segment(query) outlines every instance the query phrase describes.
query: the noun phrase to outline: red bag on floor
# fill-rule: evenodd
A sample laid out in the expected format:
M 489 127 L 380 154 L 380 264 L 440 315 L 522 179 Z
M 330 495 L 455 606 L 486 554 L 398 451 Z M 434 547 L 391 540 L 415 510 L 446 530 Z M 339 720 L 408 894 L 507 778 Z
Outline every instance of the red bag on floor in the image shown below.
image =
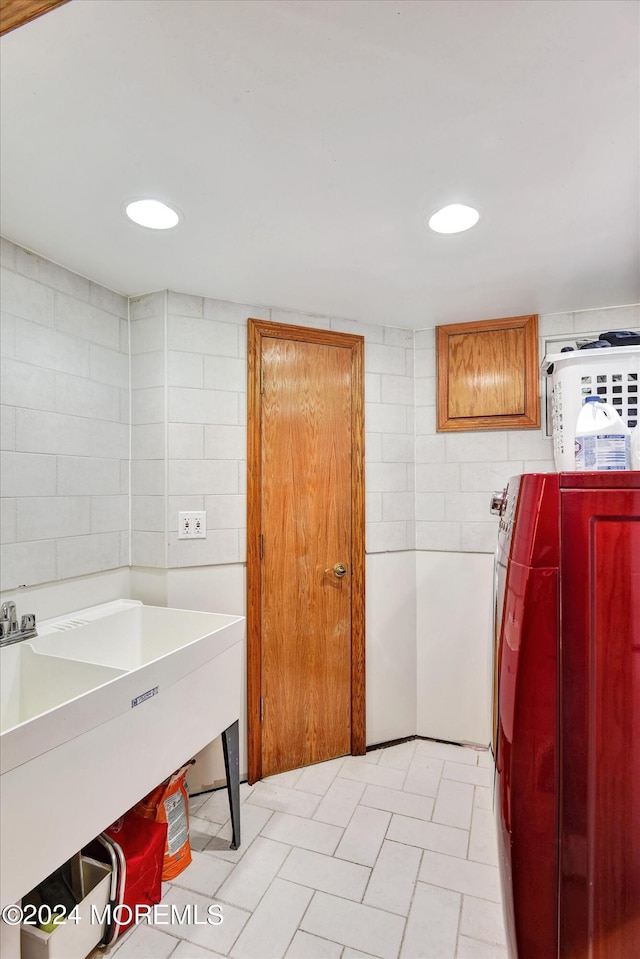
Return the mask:
M 109 945 L 135 921 L 135 906 L 153 906 L 161 901 L 162 868 L 167 834 L 167 824 L 149 821 L 130 809 L 87 847 L 89 855 L 112 866 L 113 873 L 107 923 L 102 945 Z
M 188 766 L 184 766 L 157 787 L 135 806 L 134 810 L 146 819 L 164 823 L 168 826 L 162 874 L 162 881 L 169 881 L 181 873 L 192 862 L 189 835 L 188 796 L 185 783 Z

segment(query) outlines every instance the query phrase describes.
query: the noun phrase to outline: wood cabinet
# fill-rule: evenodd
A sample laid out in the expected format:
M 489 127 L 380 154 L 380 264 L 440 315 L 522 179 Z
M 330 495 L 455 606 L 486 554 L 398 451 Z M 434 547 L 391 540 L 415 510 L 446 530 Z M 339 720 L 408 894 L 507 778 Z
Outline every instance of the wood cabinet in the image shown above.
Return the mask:
M 486 430 L 537 428 L 540 424 L 538 338 L 538 315 L 523 316 L 449 325 L 437 327 L 437 427 L 439 431 Z

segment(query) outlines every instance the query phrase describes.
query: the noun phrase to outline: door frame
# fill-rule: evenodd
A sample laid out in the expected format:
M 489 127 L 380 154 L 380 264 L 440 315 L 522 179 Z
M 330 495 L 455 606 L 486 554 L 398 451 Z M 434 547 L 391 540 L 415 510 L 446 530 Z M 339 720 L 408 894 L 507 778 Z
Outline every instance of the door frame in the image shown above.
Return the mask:
M 247 702 L 248 724 L 248 781 L 252 783 L 262 778 L 261 669 L 261 566 L 260 545 L 261 523 L 261 375 L 262 338 L 280 338 L 349 349 L 351 353 L 351 377 L 352 397 L 350 426 L 352 441 L 351 614 L 351 755 L 363 755 L 366 750 L 365 619 L 365 534 L 364 459 L 364 337 L 356 335 L 254 319 L 248 319 L 247 444 Z

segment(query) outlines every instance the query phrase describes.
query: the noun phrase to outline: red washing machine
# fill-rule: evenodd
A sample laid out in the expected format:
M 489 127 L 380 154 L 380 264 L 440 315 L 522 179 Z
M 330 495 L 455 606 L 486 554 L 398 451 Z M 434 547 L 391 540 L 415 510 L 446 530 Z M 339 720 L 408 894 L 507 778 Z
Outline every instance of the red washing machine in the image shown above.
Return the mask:
M 494 755 L 496 759 L 496 805 L 499 857 L 508 943 L 513 959 L 637 959 L 640 954 L 640 471 L 588 473 L 530 474 L 512 478 L 504 494 L 492 503 L 500 518 L 495 580 Z

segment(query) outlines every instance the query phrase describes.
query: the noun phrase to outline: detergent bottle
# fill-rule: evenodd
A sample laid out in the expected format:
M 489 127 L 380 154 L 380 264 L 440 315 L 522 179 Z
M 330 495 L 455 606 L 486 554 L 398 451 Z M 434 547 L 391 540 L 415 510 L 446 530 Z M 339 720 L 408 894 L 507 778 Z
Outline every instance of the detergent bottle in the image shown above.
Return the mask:
M 632 431 L 631 434 L 631 469 L 636 470 L 640 470 L 640 423 L 638 423 Z
M 577 419 L 575 437 L 575 470 L 582 471 L 626 470 L 631 468 L 630 431 L 616 410 L 597 396 L 587 396 Z

